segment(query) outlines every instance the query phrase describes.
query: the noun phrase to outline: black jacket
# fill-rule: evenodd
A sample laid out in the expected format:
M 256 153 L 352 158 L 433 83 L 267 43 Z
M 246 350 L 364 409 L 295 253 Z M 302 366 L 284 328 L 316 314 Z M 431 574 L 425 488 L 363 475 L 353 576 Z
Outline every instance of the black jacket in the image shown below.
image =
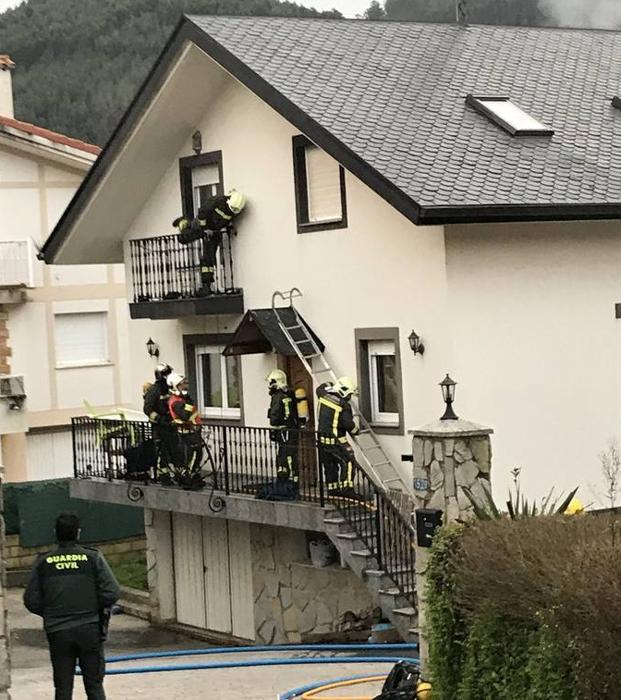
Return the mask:
M 171 420 L 168 408 L 169 391 L 165 380 L 158 380 L 149 388 L 144 397 L 143 410 L 151 422 L 160 425 L 165 425 L 170 424 Z
M 354 435 L 358 432 L 350 402 L 337 394 L 329 391 L 330 383 L 324 383 L 317 388 L 316 393 L 319 400 L 318 421 L 317 430 L 320 436 L 332 437 L 338 440 L 340 438 L 339 442 L 345 442 L 347 434 Z
M 293 429 L 298 428 L 299 424 L 296 399 L 293 391 L 289 389 L 277 389 L 271 395 L 271 400 L 268 415 L 270 426 L 276 428 L 286 428 Z
M 45 629 L 47 633 L 88 624 L 99 623 L 101 610 L 112 606 L 119 598 L 120 588 L 103 555 L 95 549 L 82 546 L 75 542 L 59 544 L 56 549 L 40 557 L 32 570 L 28 584 L 24 594 L 24 604 L 29 611 L 43 617 Z

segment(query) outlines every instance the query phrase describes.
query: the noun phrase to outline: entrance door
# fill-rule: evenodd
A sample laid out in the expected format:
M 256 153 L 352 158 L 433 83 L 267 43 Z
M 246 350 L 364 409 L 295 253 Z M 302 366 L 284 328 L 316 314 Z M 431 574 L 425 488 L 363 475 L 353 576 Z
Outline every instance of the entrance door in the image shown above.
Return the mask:
M 294 389 L 301 388 L 305 389 L 309 407 L 309 419 L 305 429 L 300 433 L 299 452 L 299 465 L 300 487 L 303 492 L 305 485 L 314 487 L 317 482 L 317 455 L 315 443 L 315 420 L 314 401 L 315 397 L 312 378 L 300 360 L 297 356 L 287 356 L 281 358 L 281 364 L 288 377 L 289 385 Z
M 252 586 L 252 571 L 249 528 L 247 523 L 177 513 L 173 513 L 173 555 L 175 571 L 175 590 L 178 622 L 188 625 L 248 639 L 254 639 L 254 602 Z

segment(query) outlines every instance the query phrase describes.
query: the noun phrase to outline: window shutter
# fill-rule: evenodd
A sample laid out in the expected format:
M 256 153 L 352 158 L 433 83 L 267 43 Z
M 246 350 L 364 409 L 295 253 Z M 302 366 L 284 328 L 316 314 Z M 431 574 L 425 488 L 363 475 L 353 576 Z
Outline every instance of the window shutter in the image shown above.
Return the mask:
M 340 167 L 337 162 L 321 149 L 315 146 L 307 146 L 305 150 L 308 191 L 308 214 L 309 222 L 338 221 L 343 215 L 341 202 L 340 181 Z
M 90 312 L 88 313 L 78 313 L 56 314 L 55 319 L 55 331 L 56 363 L 60 366 L 87 364 L 108 361 L 107 340 L 107 312 Z

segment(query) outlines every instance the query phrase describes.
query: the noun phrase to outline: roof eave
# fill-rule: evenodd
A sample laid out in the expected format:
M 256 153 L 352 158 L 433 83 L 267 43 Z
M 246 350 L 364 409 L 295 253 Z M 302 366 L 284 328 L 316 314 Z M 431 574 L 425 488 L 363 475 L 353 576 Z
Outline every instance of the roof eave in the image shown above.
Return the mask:
M 114 161 L 119 152 L 139 121 L 151 98 L 162 84 L 176 57 L 186 41 L 191 41 L 233 76 L 295 126 L 310 139 L 338 161 L 413 223 L 418 223 L 420 206 L 393 183 L 369 165 L 328 131 L 199 27 L 189 17 L 183 16 L 141 87 L 103 149 L 98 159 L 43 246 L 40 256 L 48 264 L 53 263 L 82 212 L 89 198 Z
M 419 225 L 440 225 L 482 223 L 494 223 L 595 220 L 612 220 L 621 219 L 621 203 L 600 203 L 598 204 L 566 204 L 534 205 L 530 204 L 492 205 L 436 206 L 422 206 L 420 212 Z

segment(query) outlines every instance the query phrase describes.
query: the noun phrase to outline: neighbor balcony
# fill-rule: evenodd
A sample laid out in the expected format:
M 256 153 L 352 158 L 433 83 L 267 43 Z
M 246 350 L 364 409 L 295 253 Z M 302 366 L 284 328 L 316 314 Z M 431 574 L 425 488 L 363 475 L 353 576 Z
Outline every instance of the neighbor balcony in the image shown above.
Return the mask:
M 212 294 L 204 295 L 201 279 L 201 263 L 202 241 L 185 244 L 181 244 L 177 235 L 167 235 L 130 241 L 130 252 L 133 292 L 133 301 L 130 305 L 130 314 L 132 318 L 170 319 L 194 315 L 233 314 L 244 313 L 242 289 L 236 287 L 234 278 L 231 234 L 224 232 L 222 243 L 218 251 Z
M 36 287 L 36 250 L 33 242 L 29 240 L 0 242 L 0 304 L 20 303 L 26 300 L 26 289 Z

